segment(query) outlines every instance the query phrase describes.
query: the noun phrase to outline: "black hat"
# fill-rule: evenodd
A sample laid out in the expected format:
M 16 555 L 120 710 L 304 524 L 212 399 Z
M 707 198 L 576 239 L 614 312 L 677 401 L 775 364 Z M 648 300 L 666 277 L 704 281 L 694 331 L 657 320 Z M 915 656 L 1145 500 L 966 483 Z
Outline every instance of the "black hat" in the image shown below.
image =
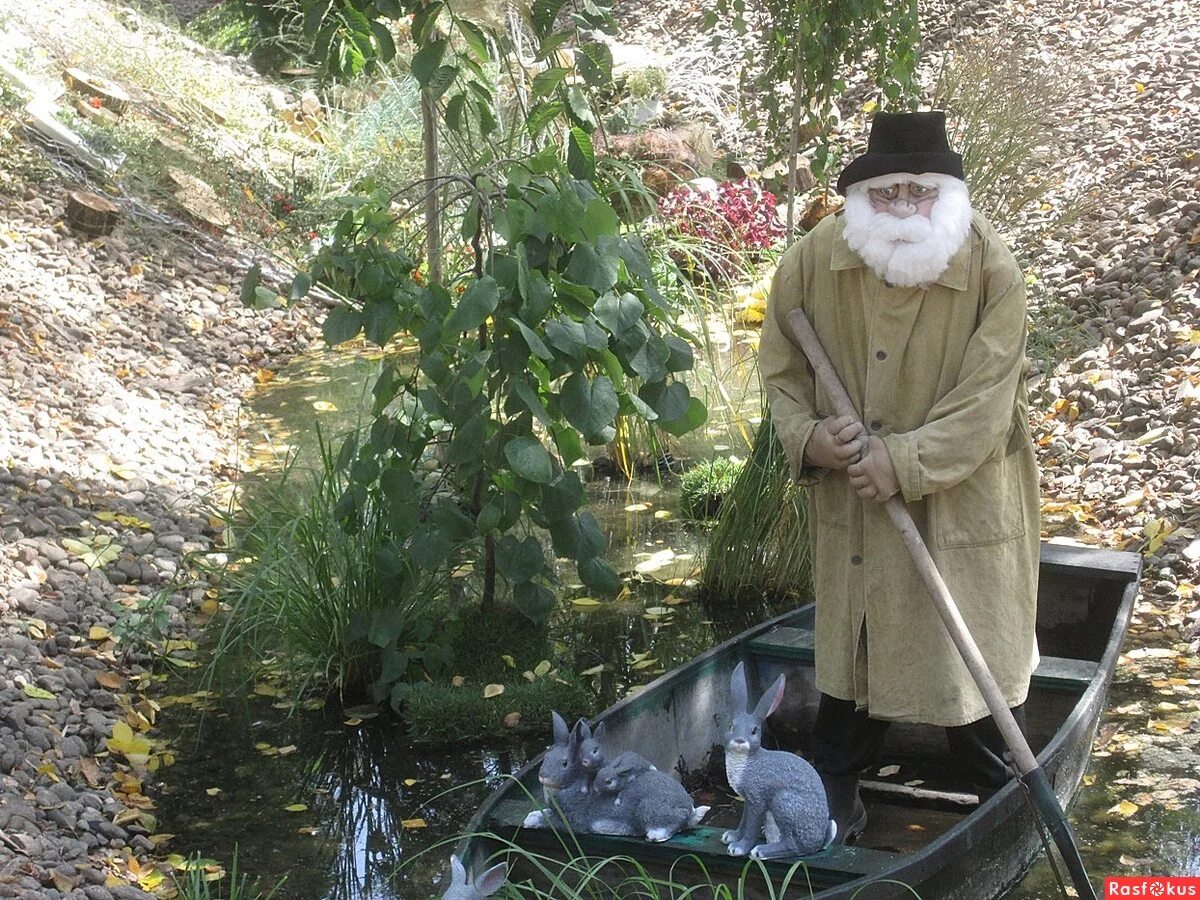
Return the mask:
M 841 173 L 836 186 L 838 192 L 844 195 L 852 184 L 879 176 L 898 173 L 924 174 L 939 173 L 963 180 L 962 156 L 950 149 L 945 130 L 945 113 L 940 111 L 908 113 L 877 113 L 873 120 L 866 153 L 852 160 Z

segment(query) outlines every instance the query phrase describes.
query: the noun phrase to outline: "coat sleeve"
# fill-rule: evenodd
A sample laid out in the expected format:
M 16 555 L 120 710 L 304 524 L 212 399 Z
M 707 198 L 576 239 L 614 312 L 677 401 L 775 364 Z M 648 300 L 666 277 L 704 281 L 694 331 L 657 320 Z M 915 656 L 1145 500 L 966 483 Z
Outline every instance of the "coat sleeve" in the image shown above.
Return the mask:
M 802 265 L 803 243 L 796 245 L 784 255 L 774 276 L 760 338 L 758 362 L 764 393 L 768 401 L 773 425 L 789 463 L 793 478 L 802 483 L 814 483 L 824 474 L 824 470 L 806 466 L 803 460 L 804 450 L 814 428 L 820 419 L 815 410 L 815 381 L 805 356 L 791 335 L 786 316 L 794 309 L 804 307 L 805 282 Z
M 905 501 L 913 502 L 925 496 L 950 489 L 967 478 L 1001 446 L 1009 434 L 1025 364 L 1026 322 L 1025 284 L 1020 270 L 1006 250 L 994 250 L 1010 261 L 984 279 L 984 292 L 978 324 L 967 344 L 957 384 L 934 405 L 922 426 L 912 431 L 883 436 L 883 441 L 891 456 Z

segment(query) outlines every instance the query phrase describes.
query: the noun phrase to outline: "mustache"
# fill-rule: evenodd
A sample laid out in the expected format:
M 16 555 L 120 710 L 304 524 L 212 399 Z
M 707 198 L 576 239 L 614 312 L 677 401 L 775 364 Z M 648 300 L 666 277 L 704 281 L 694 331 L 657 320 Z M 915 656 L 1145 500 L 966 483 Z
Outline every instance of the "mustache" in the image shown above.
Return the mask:
M 921 215 L 913 215 L 906 218 L 899 218 L 887 212 L 873 213 L 865 229 L 870 238 L 891 242 L 920 243 L 930 238 L 934 232 L 933 222 Z

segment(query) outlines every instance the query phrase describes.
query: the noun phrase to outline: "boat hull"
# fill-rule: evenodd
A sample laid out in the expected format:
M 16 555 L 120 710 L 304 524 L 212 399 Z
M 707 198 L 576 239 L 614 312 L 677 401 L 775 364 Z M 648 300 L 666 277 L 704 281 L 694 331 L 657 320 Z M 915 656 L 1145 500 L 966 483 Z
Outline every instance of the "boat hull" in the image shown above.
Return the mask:
M 536 759 L 490 798 L 478 812 L 458 852 L 478 869 L 510 842 L 548 859 L 631 857 L 650 875 L 681 885 L 734 884 L 741 876 L 746 897 L 778 896 L 779 885 L 791 878 L 790 896 L 810 896 L 824 900 L 920 897 L 924 900 L 987 900 L 1004 895 L 1025 874 L 1041 847 L 1038 816 L 1016 780 L 981 804 L 955 784 L 955 761 L 947 759 L 942 728 L 896 723 L 890 728 L 883 758 L 897 761 L 902 771 L 946 779 L 936 791 L 894 783 L 866 784 L 871 823 L 859 846 L 830 848 L 800 860 L 759 864 L 728 856 L 718 837 L 728 823 L 709 823 L 662 844 L 598 835 L 563 835 L 549 830 L 518 828 L 537 794 Z M 784 702 L 769 722 L 775 745 L 805 754 L 818 699 L 812 668 L 812 605 L 757 626 L 662 677 L 595 718 L 606 723 L 610 747 L 636 749 L 665 771 L 676 771 L 690 789 L 722 796 L 723 756 L 719 738 L 728 722 L 730 673 L 743 661 L 755 696 L 781 672 L 789 676 Z M 1039 642 L 1044 660 L 1034 678 L 1026 707 L 1031 743 L 1064 808 L 1071 803 L 1088 763 L 1092 740 L 1132 610 L 1141 566 L 1136 554 L 1047 545 L 1043 547 L 1039 607 Z M 523 874 L 518 854 L 513 854 L 518 879 Z

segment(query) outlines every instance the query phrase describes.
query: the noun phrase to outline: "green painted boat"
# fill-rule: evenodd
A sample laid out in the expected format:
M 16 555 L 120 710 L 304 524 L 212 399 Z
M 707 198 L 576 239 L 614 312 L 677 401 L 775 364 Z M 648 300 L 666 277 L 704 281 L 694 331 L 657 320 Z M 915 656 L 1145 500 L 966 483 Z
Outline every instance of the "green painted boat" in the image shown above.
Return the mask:
M 752 698 L 782 672 L 788 675 L 784 704 L 770 719 L 765 744 L 806 754 L 818 700 L 813 667 L 813 608 L 810 604 L 753 628 L 668 673 L 593 719 L 606 723 L 610 748 L 638 750 L 664 771 L 675 771 L 699 803 L 714 807 L 701 826 L 662 843 L 599 835 L 570 835 L 519 826 L 540 796 L 536 759 L 492 795 L 478 811 L 457 851 L 473 871 L 481 871 L 490 861 L 507 858 L 514 867 L 512 880 L 550 892 L 544 869 L 571 858 L 629 857 L 652 876 L 679 885 L 734 886 L 744 872 L 744 897 L 779 897 L 779 887 L 792 875 L 786 896 L 836 900 L 919 897 L 923 900 L 990 900 L 1002 896 L 1020 880 L 1041 850 L 1037 814 L 1016 780 L 981 804 L 947 750 L 943 728 L 899 723 L 889 729 L 882 768 L 862 784 L 870 822 L 856 846 L 832 847 L 794 862 L 751 863 L 728 855 L 719 835 L 737 824 L 741 808 L 725 781 L 721 737 L 728 722 L 730 674 L 739 661 L 745 663 Z M 1051 543 L 1042 546 L 1037 633 L 1042 659 L 1033 679 L 1026 709 L 1029 742 L 1065 808 L 1079 787 L 1131 614 L 1141 572 L 1138 554 Z M 589 890 L 585 896 L 649 896 L 616 873 L 631 867 L 613 864 L 606 891 Z M 705 887 L 686 896 L 713 897 L 716 890 Z M 528 853 L 511 853 L 508 843 Z

